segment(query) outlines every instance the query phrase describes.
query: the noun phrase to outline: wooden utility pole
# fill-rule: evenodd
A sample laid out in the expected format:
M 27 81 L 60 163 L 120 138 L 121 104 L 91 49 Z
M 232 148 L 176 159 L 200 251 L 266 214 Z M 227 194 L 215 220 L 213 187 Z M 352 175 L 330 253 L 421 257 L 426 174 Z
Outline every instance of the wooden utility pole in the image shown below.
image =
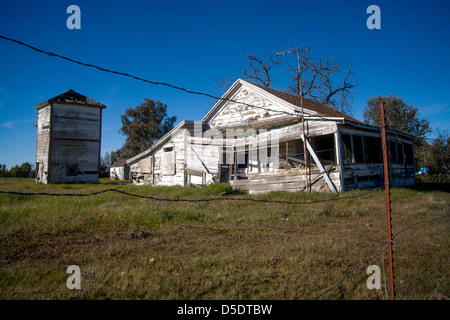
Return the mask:
M 381 117 L 381 129 L 382 137 L 383 153 L 384 173 L 385 189 L 386 209 L 387 231 L 388 253 L 389 266 L 390 286 L 390 292 L 391 300 L 395 300 L 394 280 L 393 265 L 392 242 L 391 218 L 390 197 L 390 192 L 389 171 L 387 151 L 386 129 L 384 109 L 384 103 L 382 102 L 380 103 Z
M 298 49 L 293 49 L 278 53 L 275 54 L 275 56 L 284 55 L 292 53 L 296 53 L 297 55 L 298 64 L 297 77 L 297 83 L 299 90 L 300 101 L 302 117 L 302 135 L 304 154 L 305 177 L 305 190 L 307 189 L 308 185 L 308 165 L 307 152 L 305 128 L 304 116 L 303 103 L 303 99 L 302 84 L 300 78 L 301 65 L 300 62 L 300 52 L 306 49 L 302 49 L 296 48 Z

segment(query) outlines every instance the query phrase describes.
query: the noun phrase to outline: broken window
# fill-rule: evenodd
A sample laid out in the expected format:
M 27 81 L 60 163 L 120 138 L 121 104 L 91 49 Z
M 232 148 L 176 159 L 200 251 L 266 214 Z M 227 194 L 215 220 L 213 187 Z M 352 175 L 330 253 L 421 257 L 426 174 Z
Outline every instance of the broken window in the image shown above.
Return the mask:
M 403 144 L 404 150 L 405 158 L 405 163 L 408 165 L 413 165 L 414 163 L 414 158 L 413 145 L 411 144 L 405 143 Z
M 354 135 L 352 136 L 353 140 L 353 150 L 355 163 L 363 163 L 365 162 L 364 155 L 363 136 Z
M 311 144 L 313 149 L 321 163 L 325 165 L 329 165 L 335 162 L 335 143 L 334 134 L 329 134 L 327 135 L 317 136 L 311 138 Z
M 305 163 L 304 158 L 303 146 L 303 142 L 300 138 L 292 141 L 284 142 L 279 143 L 279 169 L 287 169 L 304 167 Z
M 341 135 L 342 146 L 343 160 L 344 164 L 354 163 L 353 162 L 352 141 L 351 136 L 351 135 Z
M 344 164 L 355 163 L 378 163 L 382 162 L 382 147 L 381 138 L 377 137 L 370 136 L 354 135 L 341 135 L 342 146 L 343 160 Z
M 382 147 L 381 138 L 368 136 L 365 136 L 364 138 L 365 146 L 364 144 L 366 155 L 366 161 L 369 163 L 381 163 L 382 161 Z
M 235 152 L 236 157 L 237 169 L 238 172 L 236 173 L 246 173 L 249 163 L 249 150 L 247 145 L 245 148 L 238 148 L 236 154 Z
M 69 176 L 77 176 L 78 174 L 78 165 L 68 165 L 66 168 L 66 175 Z
M 389 149 L 390 161 L 394 163 L 397 163 L 397 143 L 393 141 L 389 141 Z
M 249 151 L 249 171 L 252 172 L 264 172 L 269 171 L 270 166 L 271 162 L 271 146 L 261 145 L 253 149 L 252 146 Z
M 401 164 L 403 164 L 404 163 L 404 159 L 403 144 L 401 143 L 396 143 L 397 147 L 397 162 Z

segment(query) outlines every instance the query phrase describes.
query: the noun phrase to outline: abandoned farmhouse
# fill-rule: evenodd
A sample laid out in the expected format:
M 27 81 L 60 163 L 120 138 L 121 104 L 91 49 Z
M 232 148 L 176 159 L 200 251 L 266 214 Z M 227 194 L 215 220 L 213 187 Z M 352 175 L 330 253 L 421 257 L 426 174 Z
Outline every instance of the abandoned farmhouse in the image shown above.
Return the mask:
M 201 121 L 182 121 L 149 149 L 128 160 L 130 182 L 139 185 L 203 185 L 215 182 L 225 182 L 254 194 L 277 190 L 300 191 L 327 191 L 336 192 L 357 188 L 369 188 L 384 185 L 383 174 L 381 130 L 363 123 L 324 104 L 275 90 L 260 86 L 238 79 L 204 117 Z M 391 185 L 415 185 L 414 137 L 387 130 Z M 57 177 L 71 172 L 68 167 Z M 79 158 L 77 163 L 80 170 L 84 164 Z M 91 106 L 90 109 L 101 110 L 101 106 Z M 58 166 L 71 157 L 67 156 Z

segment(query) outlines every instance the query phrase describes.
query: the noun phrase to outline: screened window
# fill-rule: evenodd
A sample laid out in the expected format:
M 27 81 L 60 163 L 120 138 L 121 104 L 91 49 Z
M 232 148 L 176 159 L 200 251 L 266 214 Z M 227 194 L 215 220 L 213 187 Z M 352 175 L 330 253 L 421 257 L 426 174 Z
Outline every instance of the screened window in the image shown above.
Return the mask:
M 368 137 L 364 137 L 365 144 L 366 160 L 369 163 L 378 163 L 382 162 L 382 146 L 381 139 L 382 138 L 366 136 Z
M 353 144 L 354 158 L 356 163 L 361 163 L 365 162 L 364 156 L 363 137 L 361 136 L 354 135 L 353 138 Z
M 341 135 L 342 146 L 343 158 L 344 164 L 354 163 L 353 162 L 352 143 L 351 135 Z
M 397 147 L 397 162 L 401 164 L 403 164 L 404 163 L 404 159 L 403 144 L 401 143 L 396 143 Z
M 404 153 L 406 158 L 405 161 L 406 164 L 410 165 L 414 164 L 414 157 L 413 146 L 412 144 L 404 143 L 403 148 L 404 146 Z
M 335 147 L 334 134 L 329 134 L 327 135 L 319 136 L 311 138 L 311 143 L 314 150 L 319 160 L 324 164 L 328 164 L 335 163 Z

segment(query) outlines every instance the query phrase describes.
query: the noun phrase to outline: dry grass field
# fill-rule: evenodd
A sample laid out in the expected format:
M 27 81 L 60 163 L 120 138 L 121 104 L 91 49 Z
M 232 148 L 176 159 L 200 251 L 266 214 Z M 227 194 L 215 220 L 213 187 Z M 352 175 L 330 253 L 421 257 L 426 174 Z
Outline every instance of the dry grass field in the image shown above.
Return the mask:
M 36 185 L 33 180 L 2 179 L 0 183 L 0 191 L 56 193 L 89 193 L 111 188 L 123 190 L 129 193 L 175 200 L 186 199 L 209 199 L 218 197 L 313 202 L 301 204 L 290 204 L 236 200 L 220 200 L 208 202 L 159 201 L 110 192 L 85 197 L 0 194 L 0 299 L 116 299 L 185 300 L 236 299 L 310 300 L 315 298 L 331 300 L 386 300 L 389 294 L 387 261 L 386 244 L 386 220 L 384 190 L 370 192 L 359 190 L 339 194 L 275 192 L 254 196 L 233 192 L 228 185 L 213 185 L 205 187 L 164 187 L 136 186 L 104 179 L 96 185 Z M 446 262 L 450 255 L 449 226 L 450 201 L 448 184 L 421 184 L 413 188 L 395 188 L 391 190 L 392 214 L 395 285 L 397 298 L 416 300 L 442 299 L 450 295 L 449 266 Z M 378 265 L 381 269 L 381 290 L 369 290 L 366 286 L 368 265 Z M 66 285 L 67 269 L 71 265 L 80 266 L 82 289 L 69 290 Z M 318 201 L 345 197 L 341 200 L 318 202 Z

